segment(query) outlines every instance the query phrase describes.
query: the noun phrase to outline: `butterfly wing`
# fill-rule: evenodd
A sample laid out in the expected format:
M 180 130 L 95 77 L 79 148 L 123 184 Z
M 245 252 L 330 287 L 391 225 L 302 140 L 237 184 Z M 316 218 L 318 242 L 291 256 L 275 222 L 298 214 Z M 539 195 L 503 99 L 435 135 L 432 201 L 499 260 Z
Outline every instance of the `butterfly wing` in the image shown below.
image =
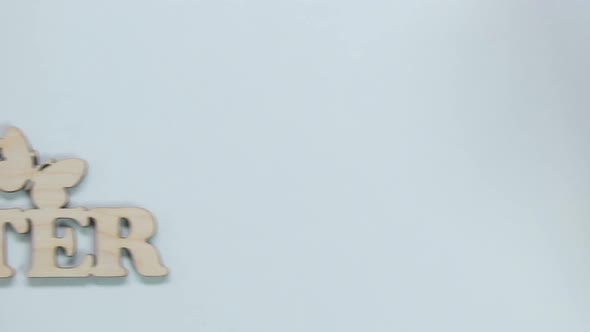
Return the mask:
M 34 152 L 30 147 L 25 137 L 19 129 L 13 127 L 8 129 L 4 138 L 0 140 L 0 191 L 13 192 L 23 189 L 28 180 L 30 179 L 34 170 L 36 156 Z
M 86 163 L 80 159 L 68 159 L 45 165 L 34 175 L 33 184 L 31 191 L 31 197 L 35 205 L 39 208 L 60 208 L 66 206 L 69 200 L 67 189 L 75 186 L 79 184 L 86 172 Z

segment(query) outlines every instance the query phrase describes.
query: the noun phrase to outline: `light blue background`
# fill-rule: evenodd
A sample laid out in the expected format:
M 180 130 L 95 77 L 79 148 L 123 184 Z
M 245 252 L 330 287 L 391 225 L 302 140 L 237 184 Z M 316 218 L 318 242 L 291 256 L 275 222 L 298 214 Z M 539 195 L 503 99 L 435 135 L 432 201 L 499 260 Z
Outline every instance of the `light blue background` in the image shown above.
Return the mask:
M 590 55 L 590 2 L 581 0 L 395 1 L 292 0 L 212 1 L 55 1 L 0 0 L 0 126 L 20 126 L 44 159 L 74 156 L 88 160 L 91 173 L 72 199 L 75 206 L 136 205 L 148 208 L 159 218 L 160 230 L 155 241 L 172 273 L 165 282 L 147 283 L 133 274 L 124 282 L 29 282 L 24 276 L 29 263 L 27 238 L 9 236 L 9 259 L 20 275 L 11 282 L 0 283 L 0 330 L 7 331 L 136 331 L 272 332 L 311 331 L 586 332 L 590 330 Z M 26 203 L 23 198 L 3 196 L 0 208 Z

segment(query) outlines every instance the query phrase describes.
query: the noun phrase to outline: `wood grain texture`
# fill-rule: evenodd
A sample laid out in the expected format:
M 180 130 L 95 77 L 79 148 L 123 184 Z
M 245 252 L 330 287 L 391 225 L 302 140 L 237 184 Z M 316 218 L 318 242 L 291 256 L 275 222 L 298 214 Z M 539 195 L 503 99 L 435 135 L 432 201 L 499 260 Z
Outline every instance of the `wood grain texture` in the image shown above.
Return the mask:
M 28 276 L 33 278 L 58 277 L 118 277 L 127 275 L 126 269 L 121 265 L 122 251 L 127 250 L 138 273 L 144 276 L 166 276 L 169 270 L 162 264 L 158 250 L 148 241 L 156 234 L 156 222 L 151 213 L 144 209 L 132 207 L 122 208 L 98 208 L 89 210 L 82 208 L 65 208 L 69 200 L 68 189 L 78 185 L 86 174 L 87 164 L 81 159 L 54 160 L 43 164 L 38 164 L 37 155 L 31 148 L 21 131 L 11 127 L 0 141 L 0 191 L 11 192 L 22 190 L 27 190 L 36 209 L 25 210 L 15 209 L 0 209 L 0 278 L 8 278 L 14 276 L 14 270 L 7 265 L 6 258 L 5 232 L 9 225 L 17 232 L 22 234 L 31 233 L 32 251 L 32 263 Z M 74 229 L 70 227 L 64 227 L 64 235 L 58 237 L 56 233 L 57 221 L 64 219 L 74 221 L 81 227 L 95 227 L 95 254 L 83 256 L 78 266 L 64 267 L 57 264 L 57 250 L 62 249 L 66 255 L 72 257 L 76 255 L 76 239 Z M 129 229 L 127 236 L 122 235 L 123 224 L 127 225 Z
M 23 189 L 32 176 L 36 168 L 37 161 L 36 154 L 30 147 L 22 132 L 18 129 L 13 127 L 7 130 L 4 138 L 0 140 L 0 154 L 2 162 L 0 164 L 0 190 L 7 192 L 15 192 Z
M 57 265 L 56 256 L 58 248 L 64 249 L 66 256 L 73 257 L 76 253 L 76 242 L 73 228 L 69 227 L 64 229 L 64 235 L 61 237 L 56 237 L 56 221 L 59 219 L 65 219 L 74 220 L 82 226 L 89 226 L 90 221 L 83 209 L 80 208 L 76 209 L 47 209 L 29 210 L 22 212 L 31 223 L 32 227 L 32 265 L 28 275 L 30 277 L 86 277 L 90 276 L 94 261 L 94 257 L 90 255 L 85 256 L 79 266 L 64 268 Z
M 27 220 L 20 209 L 11 209 L 7 210 L 0 210 L 0 278 L 8 278 L 14 276 L 14 270 L 6 264 L 6 240 L 5 231 L 9 225 L 17 232 L 21 234 L 25 234 L 28 233 L 30 228 Z

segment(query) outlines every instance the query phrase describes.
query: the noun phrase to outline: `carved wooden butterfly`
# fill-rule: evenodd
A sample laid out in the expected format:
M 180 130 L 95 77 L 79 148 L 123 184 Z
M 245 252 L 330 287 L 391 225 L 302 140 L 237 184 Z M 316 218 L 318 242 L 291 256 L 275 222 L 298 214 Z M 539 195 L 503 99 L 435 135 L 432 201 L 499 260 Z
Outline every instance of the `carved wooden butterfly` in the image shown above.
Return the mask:
M 86 162 L 80 159 L 69 159 L 58 161 L 51 161 L 38 166 L 36 153 L 31 149 L 25 137 L 18 128 L 9 128 L 4 138 L 0 140 L 0 191 L 13 192 L 24 189 L 29 190 L 34 204 L 39 208 L 61 208 L 68 204 L 68 194 L 66 189 L 73 187 L 79 184 L 86 172 Z

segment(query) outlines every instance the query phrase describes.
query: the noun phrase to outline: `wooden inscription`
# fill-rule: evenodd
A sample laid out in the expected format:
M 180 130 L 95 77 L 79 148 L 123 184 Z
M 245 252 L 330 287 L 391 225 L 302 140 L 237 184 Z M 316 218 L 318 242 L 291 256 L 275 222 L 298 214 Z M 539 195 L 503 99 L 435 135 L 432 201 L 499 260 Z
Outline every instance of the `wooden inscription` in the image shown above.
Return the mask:
M 121 264 L 122 249 L 128 251 L 136 271 L 143 276 L 166 276 L 169 270 L 162 264 L 158 251 L 149 241 L 156 232 L 156 221 L 150 212 L 141 208 L 97 208 L 88 210 L 83 208 L 66 208 L 69 200 L 68 189 L 78 185 L 86 173 L 86 163 L 80 159 L 55 160 L 42 164 L 38 163 L 36 154 L 30 147 L 26 139 L 18 128 L 8 128 L 4 138 L 0 139 L 0 191 L 11 192 L 26 190 L 36 208 L 28 210 L 14 209 L 0 209 L 0 278 L 13 278 L 15 271 L 6 264 L 6 229 L 12 229 L 21 234 L 31 234 L 32 262 L 28 276 L 34 278 L 69 277 L 112 277 L 127 276 L 127 271 Z M 76 239 L 74 229 L 70 227 L 65 228 L 63 236 L 57 237 L 56 233 L 57 221 L 66 219 L 75 222 L 81 227 L 93 227 L 95 231 L 95 253 L 82 258 L 77 267 L 62 267 L 57 265 L 57 249 L 63 249 L 66 255 L 72 257 L 76 255 Z M 129 227 L 128 235 L 122 236 L 123 223 Z

